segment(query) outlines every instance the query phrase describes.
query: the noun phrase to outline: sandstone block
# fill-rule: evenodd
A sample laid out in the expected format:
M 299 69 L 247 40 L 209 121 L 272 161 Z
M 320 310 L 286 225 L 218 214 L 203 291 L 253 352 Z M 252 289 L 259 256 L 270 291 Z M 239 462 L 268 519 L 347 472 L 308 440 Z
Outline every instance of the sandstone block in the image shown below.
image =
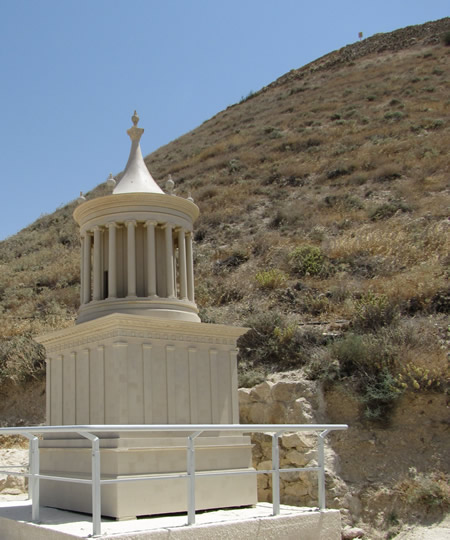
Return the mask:
M 262 461 L 256 466 L 257 470 L 268 470 L 272 469 L 272 461 L 266 460 L 267 461 Z
M 279 402 L 274 402 L 266 409 L 265 420 L 266 423 L 278 424 L 282 424 L 286 423 L 286 408 L 284 404 Z
M 253 400 L 251 398 L 251 389 L 249 388 L 240 388 L 238 391 L 238 395 L 240 407 L 250 404 Z
M 356 538 L 361 538 L 365 535 L 365 531 L 363 529 L 357 528 L 345 528 L 342 532 L 342 540 L 352 540 Z
M 292 449 L 286 453 L 285 459 L 291 464 L 296 467 L 301 467 L 305 466 L 308 461 L 308 460 L 304 452 L 300 452 L 296 449 Z
M 300 449 L 301 448 L 309 448 L 313 446 L 312 441 L 308 439 L 306 435 L 299 432 L 294 433 L 290 433 L 284 434 L 281 438 L 282 444 L 285 448 L 289 449 L 294 448 Z
M 263 490 L 269 489 L 269 480 L 268 475 L 262 474 L 258 475 L 257 476 L 257 481 L 258 493 Z
M 281 381 L 274 384 L 272 390 L 272 396 L 275 401 L 279 401 L 287 403 L 291 402 L 295 400 L 298 394 L 299 387 L 298 383 L 290 382 L 285 382 Z
M 295 482 L 297 483 L 292 483 L 286 486 L 285 491 L 285 495 L 290 496 L 296 497 L 300 497 L 308 495 L 308 487 L 300 482 Z
M 270 400 L 273 383 L 265 381 L 256 386 L 251 390 L 250 395 L 251 399 L 255 401 L 262 401 L 267 402 Z
M 248 415 L 250 423 L 259 424 L 267 423 L 265 422 L 266 406 L 262 403 L 255 402 L 251 405 L 249 409 Z

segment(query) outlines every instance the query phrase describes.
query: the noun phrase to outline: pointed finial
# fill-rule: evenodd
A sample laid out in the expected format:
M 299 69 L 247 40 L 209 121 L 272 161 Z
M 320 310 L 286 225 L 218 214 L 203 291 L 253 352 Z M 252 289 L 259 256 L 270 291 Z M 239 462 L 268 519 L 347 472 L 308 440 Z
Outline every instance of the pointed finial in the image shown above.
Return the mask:
M 77 200 L 77 203 L 80 204 L 86 201 L 86 197 L 83 194 L 81 190 L 80 193 L 80 194 Z
M 167 191 L 169 195 L 173 195 L 174 183 L 174 182 L 170 173 L 168 176 L 168 180 L 166 182 L 165 186 Z
M 132 117 L 131 117 L 133 124 L 131 128 L 127 130 L 127 133 L 130 137 L 132 141 L 139 141 L 141 137 L 144 132 L 144 129 L 142 128 L 137 127 L 137 123 L 139 122 L 139 117 L 136 112 L 135 110 L 134 113 Z
M 189 190 L 187 200 L 191 202 L 194 202 L 194 200 L 190 191 Z
M 108 186 L 113 188 L 115 187 L 117 182 L 116 181 L 112 174 L 113 173 L 110 173 L 108 178 L 107 178 L 106 182 Z

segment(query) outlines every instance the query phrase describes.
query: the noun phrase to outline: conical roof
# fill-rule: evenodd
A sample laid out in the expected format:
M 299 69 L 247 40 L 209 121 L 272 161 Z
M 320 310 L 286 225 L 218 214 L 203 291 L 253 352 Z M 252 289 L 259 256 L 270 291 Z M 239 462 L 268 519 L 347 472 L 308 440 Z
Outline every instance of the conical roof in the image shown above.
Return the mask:
M 132 117 L 133 126 L 127 132 L 132 142 L 129 157 L 123 176 L 114 189 L 112 194 L 135 193 L 143 192 L 148 193 L 164 193 L 155 181 L 149 172 L 144 162 L 140 146 L 140 139 L 145 130 L 137 127 L 139 119 L 135 111 Z

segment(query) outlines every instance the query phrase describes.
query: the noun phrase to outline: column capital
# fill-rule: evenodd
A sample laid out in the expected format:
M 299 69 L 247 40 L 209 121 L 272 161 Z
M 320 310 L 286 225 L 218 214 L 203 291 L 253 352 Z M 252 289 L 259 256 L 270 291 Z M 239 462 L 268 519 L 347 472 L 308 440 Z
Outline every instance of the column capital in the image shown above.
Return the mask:
M 158 224 L 159 223 L 155 220 L 146 220 L 144 224 L 145 227 L 152 226 L 156 227 Z
M 132 219 L 128 220 L 127 220 L 124 222 L 127 227 L 131 226 L 135 226 L 137 225 L 137 221 Z
M 112 228 L 117 228 L 120 226 L 115 222 L 109 222 L 105 224 L 105 227 L 109 229 Z
M 167 222 L 161 225 L 162 230 L 163 229 L 174 229 L 175 225 L 174 224 L 170 222 Z

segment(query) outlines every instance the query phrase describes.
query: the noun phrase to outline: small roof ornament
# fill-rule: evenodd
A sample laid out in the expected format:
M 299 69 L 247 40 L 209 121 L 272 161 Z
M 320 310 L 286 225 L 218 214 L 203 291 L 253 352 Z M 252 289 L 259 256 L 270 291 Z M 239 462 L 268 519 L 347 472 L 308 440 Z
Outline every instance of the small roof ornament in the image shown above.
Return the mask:
M 171 174 L 169 174 L 165 186 L 168 194 L 170 195 L 174 195 L 174 193 L 173 192 L 175 183 L 174 182 Z
M 106 182 L 109 187 L 115 187 L 117 183 L 112 173 L 110 173 L 108 178 L 107 178 Z
M 83 194 L 81 190 L 80 193 L 80 194 L 78 198 L 77 199 L 77 203 L 80 204 L 81 204 L 86 201 L 86 197 Z
M 132 193 L 159 193 L 164 194 L 163 190 L 157 184 L 149 172 L 142 156 L 140 145 L 140 139 L 145 129 L 137 127 L 139 121 L 139 117 L 135 110 L 132 118 L 133 126 L 126 131 L 132 141 L 129 158 L 123 176 L 113 190 L 113 194 Z

